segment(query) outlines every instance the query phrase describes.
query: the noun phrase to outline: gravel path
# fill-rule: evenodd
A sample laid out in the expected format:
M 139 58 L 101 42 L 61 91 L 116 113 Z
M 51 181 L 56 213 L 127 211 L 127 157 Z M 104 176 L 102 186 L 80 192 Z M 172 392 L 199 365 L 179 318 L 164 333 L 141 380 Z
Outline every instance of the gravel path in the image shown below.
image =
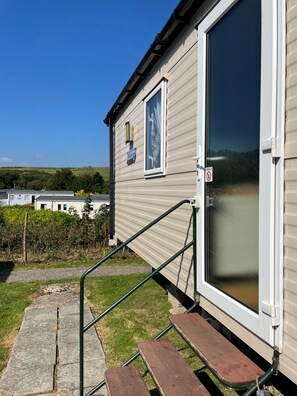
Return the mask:
M 79 278 L 82 274 L 88 268 L 82 267 L 78 267 L 76 268 L 70 268 L 50 269 L 18 271 L 6 272 L 0 272 L 0 282 L 10 283 L 17 282 L 46 281 L 51 280 L 57 280 L 75 278 Z M 88 276 L 111 276 L 118 275 L 141 274 L 146 274 L 150 272 L 150 267 L 144 266 L 110 266 L 98 268 L 91 274 Z

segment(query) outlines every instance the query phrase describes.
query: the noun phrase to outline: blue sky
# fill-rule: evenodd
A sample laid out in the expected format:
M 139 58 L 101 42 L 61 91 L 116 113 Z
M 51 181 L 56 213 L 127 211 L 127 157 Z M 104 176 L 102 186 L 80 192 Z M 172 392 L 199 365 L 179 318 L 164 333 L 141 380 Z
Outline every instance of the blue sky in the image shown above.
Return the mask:
M 156 35 L 164 26 L 177 4 L 178 0 L 77 0 L 0 0 L 0 166 L 52 166 L 57 167 L 92 166 L 108 166 L 108 129 L 103 123 L 103 119 Z

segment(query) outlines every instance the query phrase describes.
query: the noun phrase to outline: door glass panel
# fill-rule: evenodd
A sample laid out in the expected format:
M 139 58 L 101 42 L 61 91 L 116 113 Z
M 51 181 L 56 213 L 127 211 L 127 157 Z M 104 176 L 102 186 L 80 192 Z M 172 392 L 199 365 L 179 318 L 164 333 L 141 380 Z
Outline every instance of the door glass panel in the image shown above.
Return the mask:
M 216 23 L 207 34 L 207 88 L 206 111 L 206 151 L 205 166 L 211 181 L 205 184 L 205 221 L 206 281 L 210 284 L 254 310 L 258 311 L 259 197 L 259 154 L 260 110 L 261 32 L 261 2 L 257 0 L 241 0 Z

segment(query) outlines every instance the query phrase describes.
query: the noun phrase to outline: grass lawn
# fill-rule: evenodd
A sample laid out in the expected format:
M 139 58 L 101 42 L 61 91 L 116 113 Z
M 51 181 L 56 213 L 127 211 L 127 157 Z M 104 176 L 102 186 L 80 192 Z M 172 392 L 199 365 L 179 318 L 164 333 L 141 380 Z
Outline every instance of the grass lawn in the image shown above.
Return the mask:
M 0 262 L 0 272 L 24 270 L 41 269 L 51 269 L 66 268 L 85 267 L 89 267 L 96 263 L 100 259 L 96 260 L 91 260 L 66 261 L 58 262 L 39 263 L 29 264 L 15 264 L 13 265 Z M 134 266 L 150 266 L 142 259 L 137 257 L 133 258 L 126 258 L 116 257 L 110 259 L 103 264 L 105 266 L 127 266 L 125 265 Z

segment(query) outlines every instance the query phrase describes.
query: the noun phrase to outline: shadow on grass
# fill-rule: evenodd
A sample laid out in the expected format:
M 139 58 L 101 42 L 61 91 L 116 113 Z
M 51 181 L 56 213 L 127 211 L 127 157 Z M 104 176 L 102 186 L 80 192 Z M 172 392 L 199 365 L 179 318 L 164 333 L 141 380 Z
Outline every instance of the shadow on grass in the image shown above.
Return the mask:
M 11 272 L 12 272 L 15 265 L 13 261 L 0 261 L 0 283 L 5 283 Z
M 209 376 L 207 374 L 205 371 L 205 367 L 203 367 L 193 373 L 196 375 L 199 380 L 212 396 L 222 396 L 224 395 Z

